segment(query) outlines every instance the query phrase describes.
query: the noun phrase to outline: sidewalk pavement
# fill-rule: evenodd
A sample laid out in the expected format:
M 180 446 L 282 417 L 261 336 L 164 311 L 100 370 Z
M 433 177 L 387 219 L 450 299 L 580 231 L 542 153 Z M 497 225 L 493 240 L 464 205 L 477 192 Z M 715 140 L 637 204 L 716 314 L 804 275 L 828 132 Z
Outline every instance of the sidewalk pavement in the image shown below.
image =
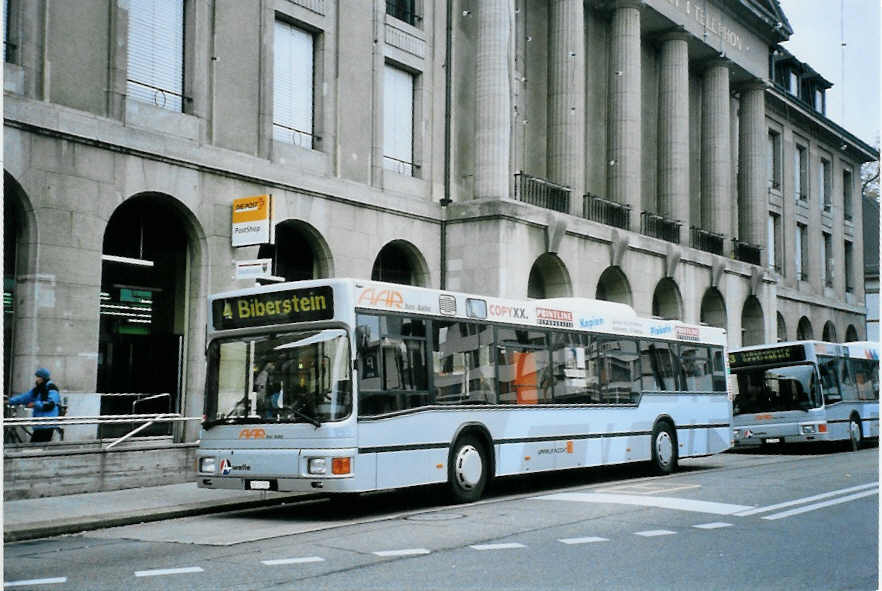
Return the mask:
M 309 493 L 260 492 L 237 490 L 201 489 L 192 482 L 187 483 L 126 489 L 121 490 L 9 501 L 3 502 L 3 519 L 4 543 L 80 532 L 88 530 L 189 516 L 282 504 L 295 498 L 316 497 L 321 495 Z

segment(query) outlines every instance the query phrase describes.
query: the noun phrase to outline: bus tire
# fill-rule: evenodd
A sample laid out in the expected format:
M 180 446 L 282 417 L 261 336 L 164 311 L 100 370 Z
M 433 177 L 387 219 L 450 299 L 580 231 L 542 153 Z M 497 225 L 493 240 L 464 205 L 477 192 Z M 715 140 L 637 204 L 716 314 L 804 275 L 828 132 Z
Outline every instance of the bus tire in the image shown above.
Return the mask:
M 863 438 L 860 417 L 856 415 L 851 415 L 849 422 L 849 442 L 852 451 L 857 451 L 863 446 Z
M 677 450 L 677 443 L 674 429 L 670 422 L 662 420 L 656 423 L 653 429 L 651 439 L 651 465 L 653 472 L 659 475 L 669 474 L 675 471 L 678 463 Z
M 490 465 L 487 452 L 484 444 L 476 435 L 467 433 L 457 439 L 453 447 L 449 462 L 448 479 L 448 488 L 454 503 L 466 503 L 478 500 L 482 495 L 487 482 Z

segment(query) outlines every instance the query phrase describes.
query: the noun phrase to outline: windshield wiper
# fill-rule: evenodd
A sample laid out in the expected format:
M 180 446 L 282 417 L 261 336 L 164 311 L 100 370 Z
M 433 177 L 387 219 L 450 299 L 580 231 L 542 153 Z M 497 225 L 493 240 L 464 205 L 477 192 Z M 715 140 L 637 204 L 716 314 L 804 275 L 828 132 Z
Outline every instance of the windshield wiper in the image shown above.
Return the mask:
M 305 413 L 301 412 L 302 406 L 298 407 L 290 406 L 283 409 L 298 417 L 303 419 L 307 422 L 314 426 L 315 428 L 319 428 L 321 426 L 321 422 L 317 419 Z

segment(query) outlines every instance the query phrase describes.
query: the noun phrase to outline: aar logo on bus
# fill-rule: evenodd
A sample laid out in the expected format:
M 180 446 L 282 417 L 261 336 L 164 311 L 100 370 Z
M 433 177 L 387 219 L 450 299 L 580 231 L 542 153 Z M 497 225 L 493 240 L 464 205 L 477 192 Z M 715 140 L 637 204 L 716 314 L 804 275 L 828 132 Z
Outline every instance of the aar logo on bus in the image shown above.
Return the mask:
M 221 475 L 228 475 L 231 473 L 232 469 L 231 463 L 226 459 L 222 459 L 219 467 Z
M 367 305 L 375 307 L 382 307 L 399 309 L 403 308 L 404 301 L 400 291 L 389 289 L 376 289 L 372 287 L 364 290 L 359 297 L 358 305 Z

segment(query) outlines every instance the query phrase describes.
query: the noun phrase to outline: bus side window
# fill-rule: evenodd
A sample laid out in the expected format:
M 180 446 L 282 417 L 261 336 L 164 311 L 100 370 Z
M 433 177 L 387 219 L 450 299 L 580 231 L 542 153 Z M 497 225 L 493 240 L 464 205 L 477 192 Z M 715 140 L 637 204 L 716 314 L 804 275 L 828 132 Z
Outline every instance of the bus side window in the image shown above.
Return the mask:
M 726 372 L 724 360 L 724 354 L 722 349 L 718 347 L 711 347 L 713 363 L 713 392 L 727 392 L 727 387 Z
M 841 392 L 843 400 L 854 401 L 858 399 L 854 376 L 848 358 L 838 358 L 837 362 L 839 373 L 839 377 Z
M 495 368 L 492 362 L 491 350 L 492 346 L 492 327 L 471 323 L 451 321 L 433 321 L 432 326 L 433 338 L 432 352 L 435 394 L 435 403 L 440 404 L 482 403 L 489 404 L 495 403 Z
M 818 355 L 818 367 L 820 375 L 822 392 L 825 404 L 831 404 L 841 402 L 842 398 L 836 365 L 836 359 L 832 357 L 823 355 Z
M 640 366 L 642 373 L 642 391 L 677 391 L 677 381 L 675 377 L 675 359 L 668 343 L 658 342 L 641 341 Z

